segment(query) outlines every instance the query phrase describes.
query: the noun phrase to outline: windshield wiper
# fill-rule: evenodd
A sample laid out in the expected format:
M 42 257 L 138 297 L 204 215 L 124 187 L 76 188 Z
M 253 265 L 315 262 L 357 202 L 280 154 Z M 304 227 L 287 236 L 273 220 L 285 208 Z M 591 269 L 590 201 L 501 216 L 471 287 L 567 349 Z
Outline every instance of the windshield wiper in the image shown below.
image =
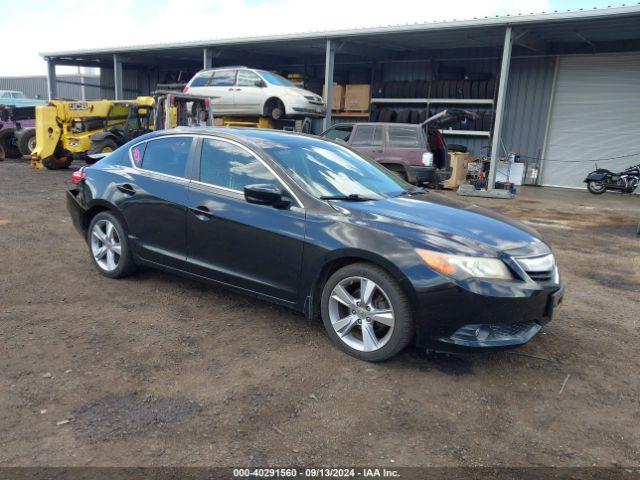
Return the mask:
M 412 189 L 403 191 L 399 194 L 396 196 L 408 195 L 410 196 L 422 194 L 426 193 L 426 189 L 416 187 Z
M 363 197 L 358 194 L 352 194 L 348 195 L 344 195 L 326 196 L 321 196 L 320 199 L 325 200 L 332 200 L 353 201 L 367 201 L 374 200 L 373 198 L 365 197 Z

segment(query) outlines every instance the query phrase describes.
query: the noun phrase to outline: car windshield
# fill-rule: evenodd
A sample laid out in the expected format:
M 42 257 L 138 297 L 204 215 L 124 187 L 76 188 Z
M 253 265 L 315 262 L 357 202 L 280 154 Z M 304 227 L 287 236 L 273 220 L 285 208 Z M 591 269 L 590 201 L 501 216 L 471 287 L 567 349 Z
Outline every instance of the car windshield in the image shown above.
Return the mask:
M 269 71 L 259 70 L 260 74 L 266 82 L 272 85 L 290 87 L 296 87 L 296 85 L 290 81 L 283 77 L 279 75 Z
M 319 197 L 344 197 L 348 199 L 378 199 L 400 195 L 412 187 L 373 160 L 367 158 L 345 147 L 326 141 L 300 136 L 292 136 L 285 141 L 263 145 L 263 149 L 277 162 L 290 173 L 300 186 L 313 196 Z

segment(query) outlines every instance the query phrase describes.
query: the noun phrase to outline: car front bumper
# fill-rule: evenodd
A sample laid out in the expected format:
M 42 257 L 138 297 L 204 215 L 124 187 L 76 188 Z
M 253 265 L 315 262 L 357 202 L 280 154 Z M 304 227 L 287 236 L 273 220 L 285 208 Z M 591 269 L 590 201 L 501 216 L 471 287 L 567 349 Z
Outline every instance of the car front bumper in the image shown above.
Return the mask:
M 527 343 L 552 319 L 555 311 L 563 299 L 564 289 L 561 284 L 547 285 L 539 290 L 527 290 L 525 286 L 520 291 L 514 290 L 514 296 L 494 296 L 471 292 L 456 285 L 434 291 L 425 292 L 419 295 L 417 318 L 417 345 L 421 347 L 447 350 L 497 348 L 513 347 Z
M 287 115 L 292 116 L 319 117 L 324 117 L 326 114 L 326 106 L 323 104 L 314 103 L 303 101 L 301 102 L 297 102 L 286 105 Z

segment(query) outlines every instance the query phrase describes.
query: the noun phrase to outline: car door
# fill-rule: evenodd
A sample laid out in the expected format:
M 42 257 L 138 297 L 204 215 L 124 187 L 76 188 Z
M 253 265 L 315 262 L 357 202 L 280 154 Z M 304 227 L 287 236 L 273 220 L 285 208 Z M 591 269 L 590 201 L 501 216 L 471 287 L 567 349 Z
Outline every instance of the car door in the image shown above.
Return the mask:
M 352 147 L 361 152 L 378 161 L 384 160 L 384 125 L 367 124 L 360 125 L 356 124 L 354 127 L 354 132 L 351 134 L 349 142 Z
M 296 302 L 305 228 L 305 211 L 295 199 L 291 208 L 283 209 L 249 203 L 244 199 L 243 189 L 245 185 L 270 183 L 284 189 L 283 185 L 261 159 L 245 147 L 235 142 L 221 138 L 203 137 L 200 141 L 200 154 L 189 190 L 189 212 L 187 216 L 188 260 L 190 270 L 205 277 L 287 302 Z
M 125 219 L 134 248 L 140 257 L 148 261 L 175 268 L 184 269 L 186 257 L 186 217 L 188 198 L 188 174 L 193 144 L 193 137 L 186 135 L 168 135 L 143 142 L 133 146 L 129 152 L 134 166 L 128 172 L 123 181 L 115 186 L 119 191 L 117 204 Z
M 207 85 L 205 95 L 211 96 L 211 104 L 213 105 L 214 113 L 236 113 L 235 100 L 235 96 L 237 69 L 224 69 L 222 70 L 215 70 Z
M 262 107 L 267 98 L 268 93 L 265 82 L 255 73 L 249 70 L 240 69 L 238 72 L 234 99 L 235 103 L 235 109 L 237 113 L 252 115 L 263 115 Z

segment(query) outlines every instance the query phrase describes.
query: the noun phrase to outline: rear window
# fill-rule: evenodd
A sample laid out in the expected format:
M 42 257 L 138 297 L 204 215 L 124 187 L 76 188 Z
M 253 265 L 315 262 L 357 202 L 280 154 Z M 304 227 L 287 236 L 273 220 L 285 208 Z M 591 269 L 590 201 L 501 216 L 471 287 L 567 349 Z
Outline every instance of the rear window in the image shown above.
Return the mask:
M 420 148 L 424 147 L 420 134 L 420 131 L 416 128 L 404 126 L 389 126 L 388 133 L 390 147 L 407 148 Z
M 351 146 L 370 147 L 383 146 L 383 126 L 377 125 L 361 125 L 356 127 L 356 129 Z
M 167 137 L 154 140 L 147 142 L 146 149 L 140 152 L 142 155 L 142 168 L 150 171 L 182 178 L 186 178 L 186 172 L 187 162 L 192 142 L 192 137 L 183 136 L 185 137 Z M 132 152 L 136 165 L 136 146 Z
M 207 86 L 211 77 L 212 73 L 213 72 L 203 72 L 205 73 L 198 74 L 193 80 L 190 85 L 190 87 L 198 87 Z

